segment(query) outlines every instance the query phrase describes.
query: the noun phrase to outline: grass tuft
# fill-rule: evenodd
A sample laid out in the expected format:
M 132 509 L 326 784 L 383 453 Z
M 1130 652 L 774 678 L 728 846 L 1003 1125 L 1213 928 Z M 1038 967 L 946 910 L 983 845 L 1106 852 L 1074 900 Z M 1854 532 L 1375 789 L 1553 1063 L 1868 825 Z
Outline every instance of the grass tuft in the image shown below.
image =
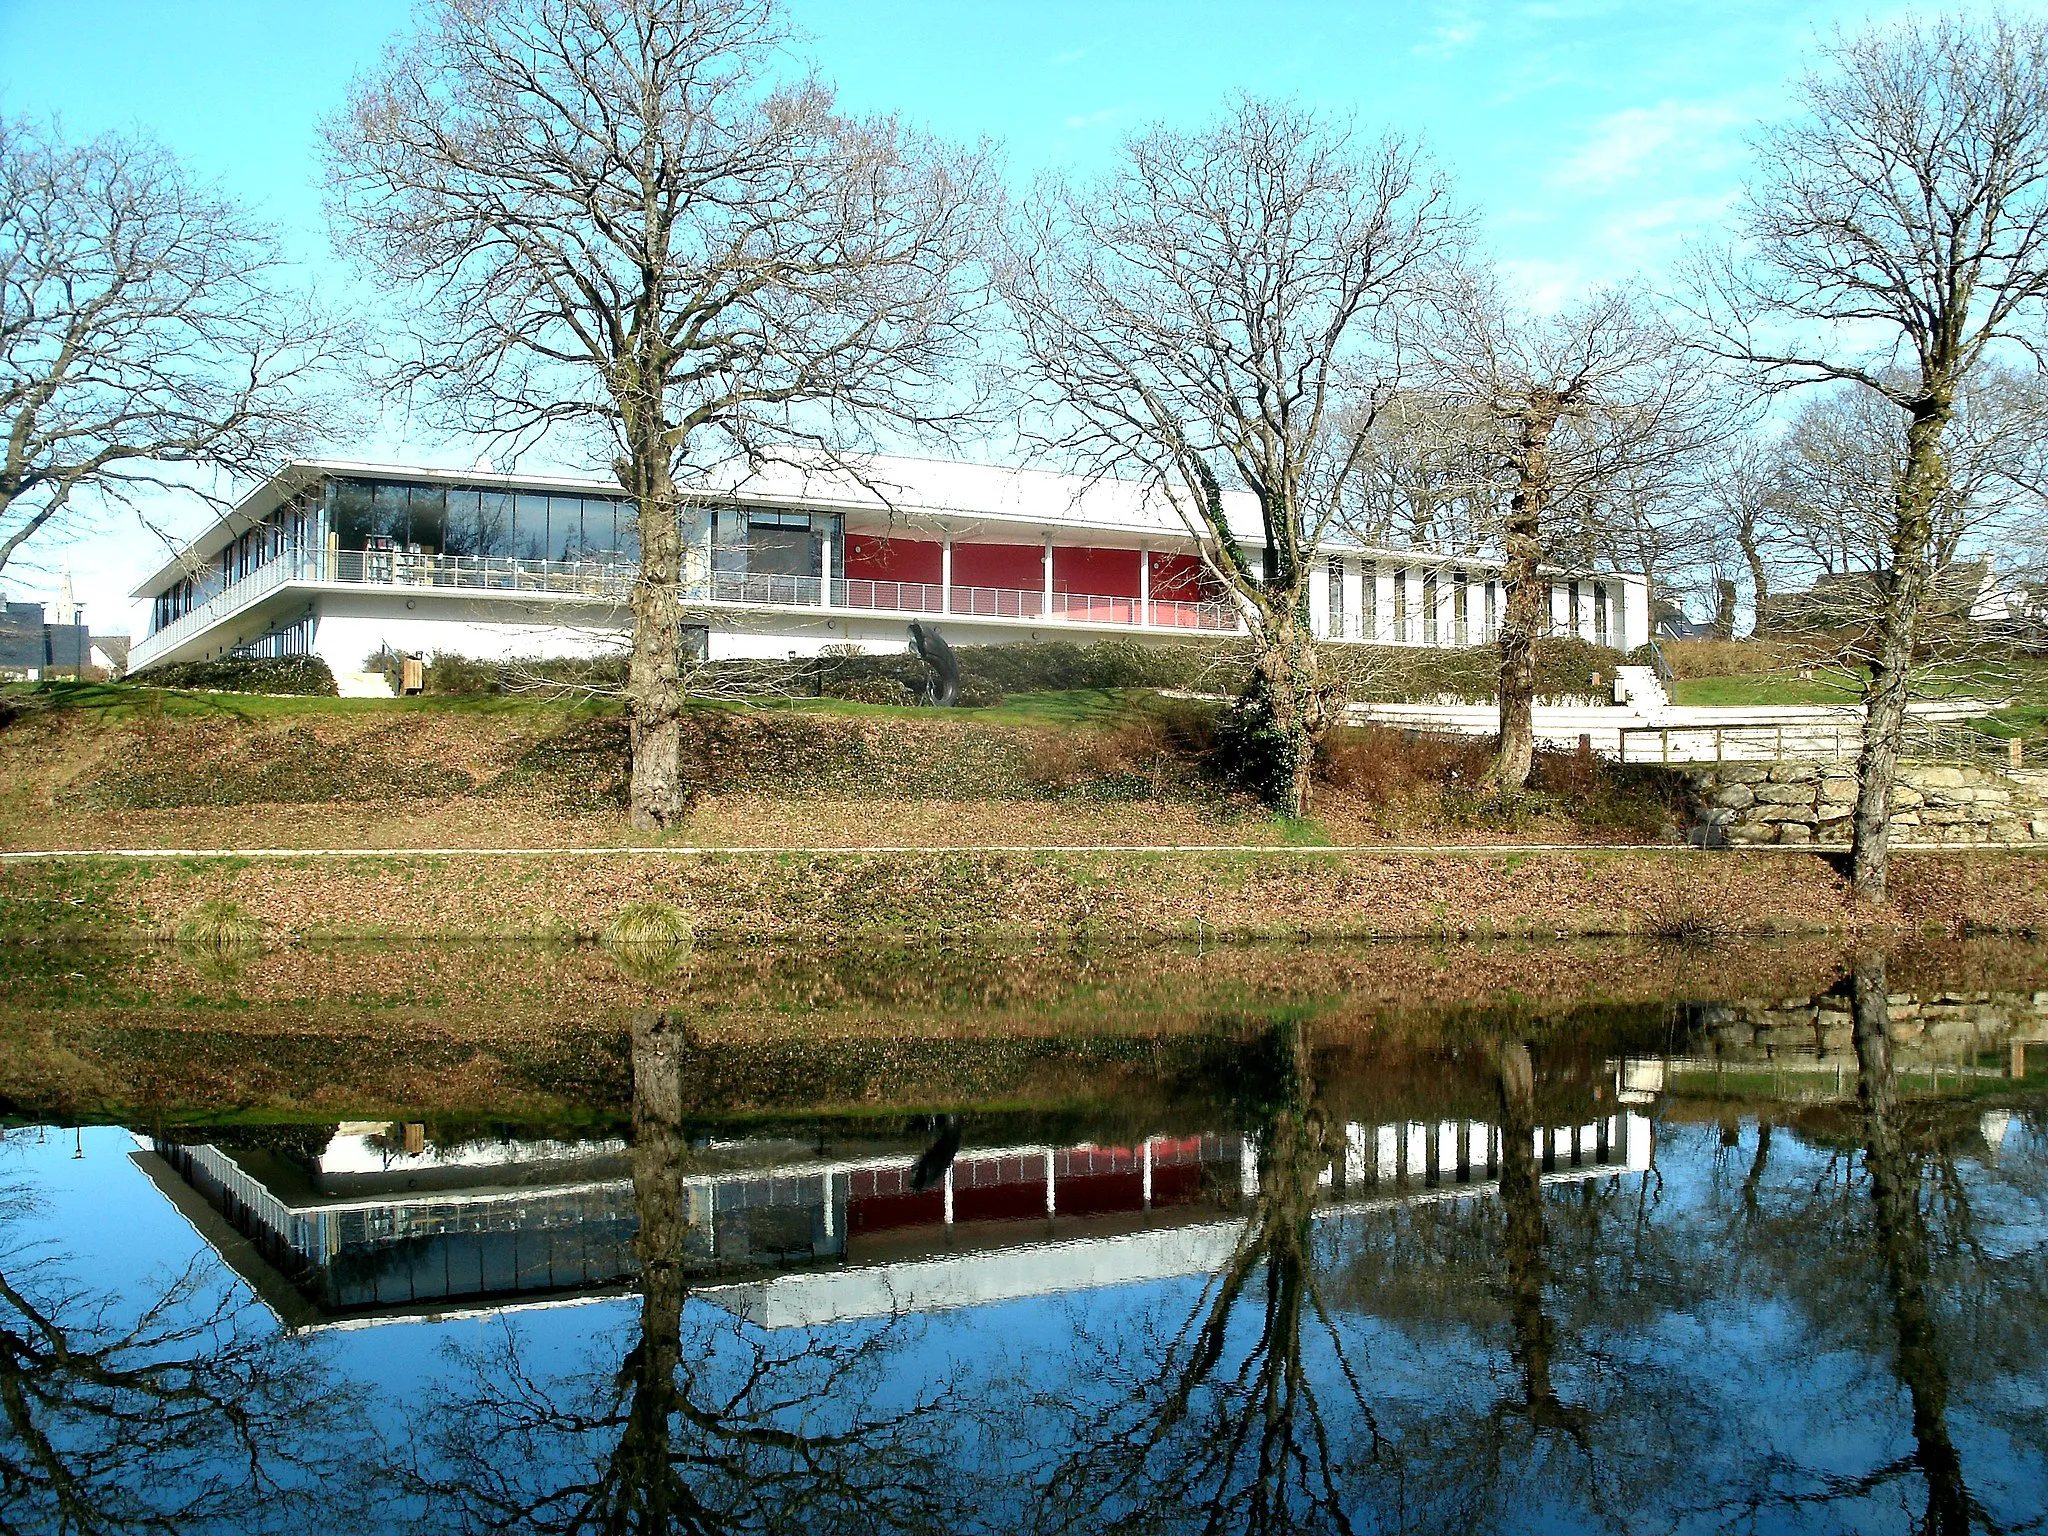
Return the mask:
M 675 906 L 652 901 L 631 903 L 619 910 L 601 932 L 600 940 L 606 947 L 690 945 L 694 938 L 694 930 L 687 916 Z
M 174 926 L 171 936 L 179 945 L 224 957 L 239 957 L 259 952 L 264 944 L 261 922 L 246 913 L 233 901 L 215 898 L 201 901 L 185 913 Z

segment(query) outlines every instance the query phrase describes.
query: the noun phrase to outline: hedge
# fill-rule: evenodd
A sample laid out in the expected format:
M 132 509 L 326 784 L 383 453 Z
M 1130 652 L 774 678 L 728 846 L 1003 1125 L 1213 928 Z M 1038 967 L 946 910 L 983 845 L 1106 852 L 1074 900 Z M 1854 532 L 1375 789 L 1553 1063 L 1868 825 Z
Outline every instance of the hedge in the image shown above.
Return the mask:
M 209 660 L 155 665 L 130 676 L 129 682 L 148 687 L 282 695 L 337 695 L 337 683 L 327 663 L 315 654 L 274 657 L 225 657 Z
M 1122 638 L 1095 643 L 1045 642 L 957 647 L 963 705 L 995 704 L 1010 693 L 1129 688 L 1173 689 L 1234 697 L 1249 680 L 1253 652 L 1244 639 L 1155 644 Z M 1323 665 L 1344 677 L 1350 698 L 1386 702 L 1487 702 L 1495 698 L 1500 654 L 1495 646 L 1448 648 L 1346 645 L 1325 645 Z M 925 684 L 922 664 L 906 650 L 874 654 L 832 649 L 812 659 L 716 662 L 698 672 L 702 683 L 725 694 L 752 691 L 767 695 L 820 695 L 880 703 L 912 703 Z M 426 689 L 441 694 L 499 694 L 553 688 L 616 690 L 625 683 L 625 657 L 482 662 L 437 652 L 426 667 Z M 1546 638 L 1537 644 L 1537 698 L 1546 702 L 1606 693 L 1621 654 L 1574 638 Z

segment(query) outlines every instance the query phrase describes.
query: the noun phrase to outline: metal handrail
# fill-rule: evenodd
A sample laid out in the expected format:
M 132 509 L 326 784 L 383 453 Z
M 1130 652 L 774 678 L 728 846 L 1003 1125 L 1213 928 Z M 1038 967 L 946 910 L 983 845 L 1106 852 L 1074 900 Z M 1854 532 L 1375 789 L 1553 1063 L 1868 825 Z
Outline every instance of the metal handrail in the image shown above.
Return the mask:
M 565 561 L 391 550 L 339 551 L 287 544 L 271 559 L 137 642 L 130 666 L 137 670 L 288 582 L 525 594 L 626 603 L 638 573 L 637 565 L 612 555 Z M 830 584 L 830 607 L 863 612 L 932 614 L 971 618 L 1041 619 L 1228 633 L 1240 626 L 1228 603 L 1057 592 L 1048 595 L 1041 589 L 1007 589 L 835 577 Z M 682 601 L 796 607 L 825 607 L 826 584 L 821 577 L 713 571 L 683 586 Z
M 1856 762 L 1864 739 L 1861 719 L 1849 717 L 1832 721 L 1799 721 L 1753 726 L 1654 726 L 1622 727 L 1617 730 L 1617 753 L 1621 761 L 1674 764 L 1737 762 L 1814 761 Z M 2023 765 L 2022 750 L 2017 739 L 1991 737 L 1962 724 L 1908 721 L 1902 729 L 1900 761 L 2006 770 Z

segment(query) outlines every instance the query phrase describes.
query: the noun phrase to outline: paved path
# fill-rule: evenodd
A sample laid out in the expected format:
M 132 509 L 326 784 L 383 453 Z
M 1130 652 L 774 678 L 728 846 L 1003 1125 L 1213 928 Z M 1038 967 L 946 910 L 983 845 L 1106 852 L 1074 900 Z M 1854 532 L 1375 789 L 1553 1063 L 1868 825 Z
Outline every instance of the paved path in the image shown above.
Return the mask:
M 0 863 L 111 858 L 171 860 L 186 859 L 391 858 L 414 857 L 574 857 L 650 855 L 684 858 L 742 855 L 1019 854 L 1114 853 L 1145 854 L 1242 853 L 1293 855 L 1353 854 L 1471 856 L 1514 854 L 1614 852 L 1685 854 L 1734 851 L 1788 854 L 1848 852 L 1848 844 L 1749 845 L 1733 850 L 1705 850 L 1680 844 L 1396 844 L 1332 845 L 1186 844 L 1166 845 L 1134 844 L 1046 845 L 1042 844 L 882 845 L 823 847 L 803 845 L 709 846 L 683 845 L 640 845 L 561 847 L 277 848 L 108 848 L 0 851 Z M 1967 845 L 1893 842 L 1894 851 L 1954 850 L 1965 846 L 1983 850 L 2035 850 L 2048 848 L 2048 842 Z

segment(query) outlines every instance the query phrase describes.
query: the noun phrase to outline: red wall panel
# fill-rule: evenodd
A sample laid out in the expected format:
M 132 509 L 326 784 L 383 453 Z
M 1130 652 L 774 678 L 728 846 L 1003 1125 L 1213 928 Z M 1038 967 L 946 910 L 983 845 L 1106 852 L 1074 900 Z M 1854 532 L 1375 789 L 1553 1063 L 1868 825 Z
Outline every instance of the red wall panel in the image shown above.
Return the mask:
M 1155 553 L 1151 557 L 1151 595 L 1156 599 L 1195 601 L 1212 597 L 1213 580 L 1199 556 Z
M 968 544 L 955 542 L 953 580 L 955 585 L 1030 591 L 1040 591 L 1043 587 L 1042 547 L 1038 545 Z
M 942 580 L 943 560 L 942 544 L 936 541 L 878 537 L 849 536 L 846 541 L 846 578 L 933 584 Z
M 1141 552 L 1133 550 L 1056 546 L 1054 550 L 1054 588 L 1056 592 L 1135 598 L 1140 595 Z

